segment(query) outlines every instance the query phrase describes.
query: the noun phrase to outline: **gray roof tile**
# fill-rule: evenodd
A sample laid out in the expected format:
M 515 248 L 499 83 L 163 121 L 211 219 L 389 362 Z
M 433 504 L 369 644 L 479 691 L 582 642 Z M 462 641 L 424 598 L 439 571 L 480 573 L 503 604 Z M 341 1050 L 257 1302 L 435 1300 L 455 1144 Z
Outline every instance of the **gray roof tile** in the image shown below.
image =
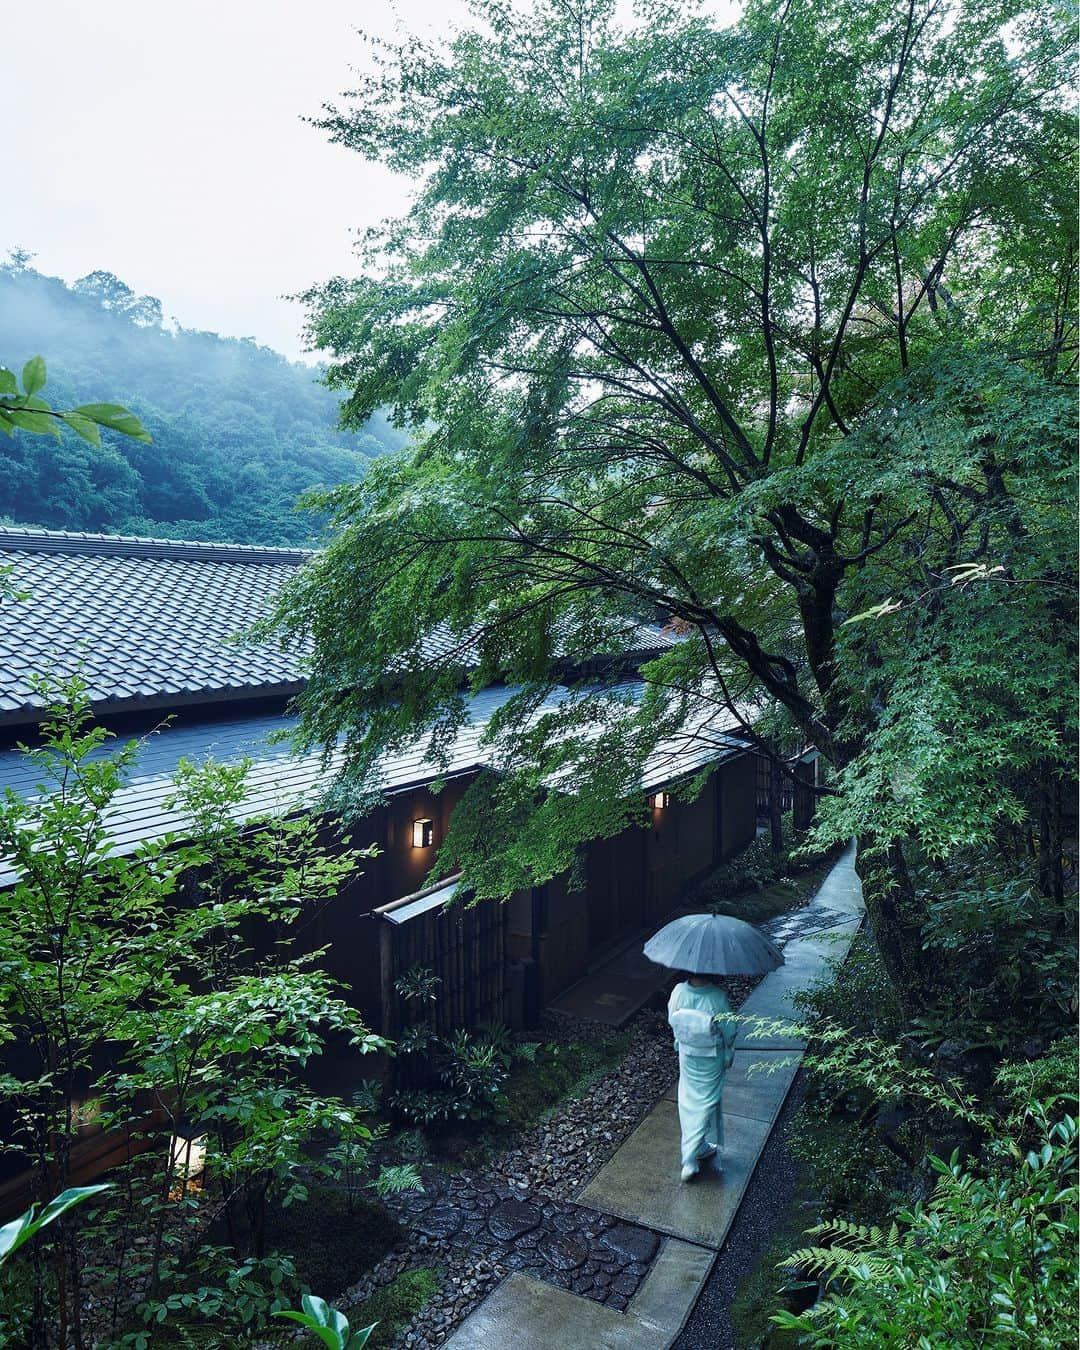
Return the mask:
M 142 842 L 185 831 L 186 821 L 176 809 L 165 807 L 180 758 L 234 763 L 247 756 L 251 761 L 247 797 L 236 815 L 239 820 L 267 814 L 283 814 L 315 805 L 343 763 L 342 750 L 333 751 L 326 766 L 320 751 L 298 753 L 289 741 L 276 738 L 296 727 L 295 719 L 278 715 L 176 725 L 155 731 L 146 738 L 126 784 L 114 799 L 108 820 L 109 833 L 117 853 L 130 853 Z M 497 685 L 482 691 L 467 700 L 467 716 L 444 766 L 433 761 L 429 735 L 421 735 L 409 746 L 383 758 L 373 787 L 390 796 L 437 778 L 471 772 L 498 761 L 498 750 L 482 742 L 492 716 L 521 690 Z M 648 792 L 745 751 L 746 746 L 733 735 L 738 725 L 734 716 L 712 712 L 656 748 L 642 772 L 641 787 Z M 0 751 L 0 795 L 6 788 L 28 798 L 38 793 L 40 773 L 20 750 Z M 539 708 L 546 712 L 582 692 L 557 686 Z M 0 886 L 12 884 L 16 873 L 0 859 Z M 113 740 L 94 753 L 98 757 L 115 754 L 121 741 Z M 628 682 L 613 691 L 636 696 L 644 686 Z
M 33 688 L 34 676 L 82 674 L 96 707 L 152 705 L 176 696 L 237 697 L 299 687 L 303 678 L 301 655 L 284 651 L 275 643 L 242 646 L 233 639 L 266 613 L 283 584 L 310 555 L 307 551 L 171 541 L 0 527 L 0 568 L 10 568 L 10 581 L 28 598 L 0 605 L 0 718 L 15 722 L 40 710 L 45 701 Z
M 10 579 L 26 599 L 0 604 L 0 722 L 11 724 L 34 719 L 47 702 L 33 687 L 35 678 L 83 676 L 91 702 L 99 712 L 168 705 L 170 699 L 217 700 L 299 690 L 305 677 L 305 650 L 284 651 L 277 643 L 242 644 L 236 638 L 268 613 L 282 586 L 312 554 L 302 549 L 254 547 L 0 527 L 0 568 L 10 568 Z M 681 639 L 659 625 L 628 622 L 617 638 L 623 649 L 641 656 L 657 653 Z M 474 641 L 438 624 L 424 643 L 424 659 L 437 660 L 455 653 L 465 667 L 475 661 Z

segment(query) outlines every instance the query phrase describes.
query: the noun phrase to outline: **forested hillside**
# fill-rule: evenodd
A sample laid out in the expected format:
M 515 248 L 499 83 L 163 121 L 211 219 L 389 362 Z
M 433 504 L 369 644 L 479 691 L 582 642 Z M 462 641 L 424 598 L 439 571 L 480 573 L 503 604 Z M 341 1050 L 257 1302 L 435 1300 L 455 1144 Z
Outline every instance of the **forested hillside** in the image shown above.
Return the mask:
M 100 398 L 122 403 L 137 414 L 154 439 L 148 446 L 107 432 L 99 449 L 65 430 L 60 440 L 21 433 L 0 441 L 0 520 L 52 528 L 280 544 L 307 542 L 319 532 L 319 518 L 293 511 L 297 496 L 310 487 L 336 485 L 362 476 L 371 458 L 401 444 L 404 438 L 377 413 L 360 432 L 338 432 L 336 397 L 318 383 L 318 372 L 251 341 L 164 325 L 160 301 L 136 294 L 113 274 L 99 270 L 70 285 L 36 271 L 18 254 L 0 268 L 0 363 L 18 370 L 29 357 L 41 352 L 48 362 L 49 398 L 59 406 Z

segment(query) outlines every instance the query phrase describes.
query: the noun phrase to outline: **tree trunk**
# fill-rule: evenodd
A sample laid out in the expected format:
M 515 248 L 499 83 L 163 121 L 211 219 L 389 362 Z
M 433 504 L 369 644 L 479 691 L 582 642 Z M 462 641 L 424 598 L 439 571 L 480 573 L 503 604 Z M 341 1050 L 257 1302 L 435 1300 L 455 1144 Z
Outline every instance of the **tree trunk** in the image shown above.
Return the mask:
M 797 834 L 803 833 L 810 828 L 813 821 L 815 800 L 811 778 L 813 766 L 797 761 L 794 767 L 793 802 L 793 826 Z
M 869 927 L 895 993 L 907 1017 L 914 1016 L 926 1006 L 933 990 L 936 965 L 931 953 L 923 950 L 922 931 L 926 916 L 925 905 L 912 884 L 902 846 L 893 843 L 883 856 L 878 856 L 866 869 L 862 876 Z

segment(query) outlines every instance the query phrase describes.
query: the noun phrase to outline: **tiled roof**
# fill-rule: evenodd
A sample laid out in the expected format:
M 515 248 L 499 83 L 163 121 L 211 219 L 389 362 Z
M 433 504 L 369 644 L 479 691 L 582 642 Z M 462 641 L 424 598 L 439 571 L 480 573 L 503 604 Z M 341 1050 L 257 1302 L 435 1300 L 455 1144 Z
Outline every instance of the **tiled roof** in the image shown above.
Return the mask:
M 286 813 L 315 805 L 344 762 L 341 750 L 333 751 L 326 764 L 320 751 L 300 753 L 281 735 L 295 729 L 296 721 L 283 715 L 211 721 L 168 727 L 147 737 L 127 782 L 114 799 L 108 821 L 110 838 L 117 853 L 131 853 L 141 842 L 184 833 L 187 823 L 179 810 L 164 805 L 173 791 L 172 778 L 182 757 L 195 761 L 212 758 L 223 764 L 249 759 L 248 794 L 236 818 Z M 433 761 L 429 736 L 421 735 L 406 749 L 389 755 L 380 763 L 376 788 L 390 796 L 440 778 L 476 771 L 496 759 L 496 751 L 481 742 L 492 716 L 521 690 L 497 685 L 469 698 L 466 718 L 444 764 Z M 647 792 L 742 752 L 747 748 L 733 736 L 738 721 L 729 715 L 712 713 L 657 747 L 643 770 L 641 785 Z M 39 792 L 41 773 L 22 751 L 0 751 L 0 794 L 8 787 L 23 798 Z M 566 700 L 588 692 L 558 686 L 548 696 L 537 712 L 551 711 Z M 0 887 L 11 883 L 15 873 L 0 860 Z M 114 754 L 120 742 L 113 740 L 94 753 L 99 756 Z M 620 694 L 639 692 L 641 684 L 615 686 Z
M 42 676 L 66 677 L 78 672 L 87 683 L 90 699 L 99 713 L 298 690 L 303 680 L 302 660 L 273 643 L 241 645 L 234 637 L 266 613 L 284 582 L 310 556 L 307 551 L 42 531 L 0 527 L 0 569 L 9 569 L 8 580 L 22 598 L 0 603 L 0 722 L 16 722 L 30 719 L 45 705 L 33 682 Z
M 0 725 L 34 721 L 48 701 L 34 687 L 40 677 L 66 678 L 78 672 L 87 684 L 90 701 L 98 715 L 294 693 L 303 686 L 305 651 L 285 651 L 275 642 L 252 644 L 236 638 L 269 612 L 282 585 L 313 554 L 301 549 L 257 547 L 0 527 L 0 566 L 21 598 L 0 602 Z M 613 639 L 625 656 L 638 661 L 658 654 L 681 639 L 668 628 L 629 620 Z M 440 624 L 427 636 L 424 653 L 427 660 L 456 659 L 464 668 L 476 664 L 473 643 Z

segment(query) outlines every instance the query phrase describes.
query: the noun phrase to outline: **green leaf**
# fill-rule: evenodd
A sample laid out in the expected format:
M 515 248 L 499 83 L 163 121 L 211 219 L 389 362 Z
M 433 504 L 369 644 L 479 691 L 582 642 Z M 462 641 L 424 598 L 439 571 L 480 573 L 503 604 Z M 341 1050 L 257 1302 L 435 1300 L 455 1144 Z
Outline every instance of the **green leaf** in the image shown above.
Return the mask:
M 100 446 L 101 440 L 98 425 L 91 420 L 75 412 L 63 412 L 61 417 L 65 424 L 71 427 L 80 438 L 93 445 Z
M 891 598 L 889 600 L 857 614 L 845 620 L 841 626 L 847 626 L 894 612 L 902 606 Z
M 94 1186 L 68 1189 L 48 1203 L 36 1217 L 34 1205 L 25 1213 L 0 1229 L 0 1263 L 15 1252 L 39 1231 L 54 1221 L 73 1206 L 92 1196 L 108 1189 L 108 1185 L 100 1184 Z
M 137 417 L 121 405 L 105 403 L 92 403 L 78 406 L 72 411 L 98 425 L 143 442 L 150 443 L 152 439 Z
M 17 381 L 13 372 L 5 367 L 0 367 L 0 396 L 18 396 L 19 391 Z
M 25 363 L 22 373 L 23 389 L 28 396 L 37 393 L 46 384 L 46 364 L 43 356 L 37 355 Z
M 22 409 L 13 409 L 8 411 L 7 415 L 12 424 L 16 427 L 32 434 L 43 435 L 51 435 L 59 440 L 60 434 L 59 427 L 56 419 L 43 412 L 33 411 Z
M 279 1310 L 272 1315 L 292 1320 L 306 1327 L 317 1335 L 330 1350 L 343 1350 L 341 1339 L 334 1330 L 318 1322 L 315 1318 L 304 1313 L 293 1310 Z

